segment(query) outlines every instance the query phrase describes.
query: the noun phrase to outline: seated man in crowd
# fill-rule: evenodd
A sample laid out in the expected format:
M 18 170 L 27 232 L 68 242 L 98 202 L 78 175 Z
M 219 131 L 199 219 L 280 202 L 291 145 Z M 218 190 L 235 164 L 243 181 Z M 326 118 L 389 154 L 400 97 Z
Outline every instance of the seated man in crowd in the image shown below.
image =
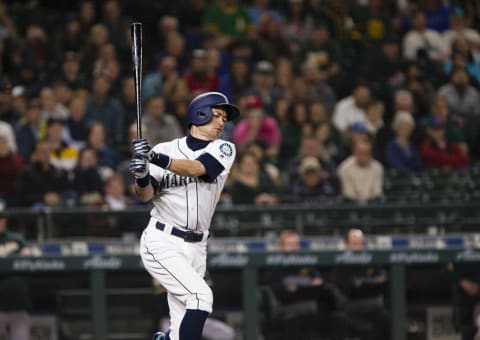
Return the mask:
M 65 196 L 71 188 L 71 184 L 65 171 L 56 167 L 51 164 L 51 150 L 48 142 L 41 140 L 36 143 L 32 156 L 32 164 L 19 175 L 16 189 L 18 205 L 29 206 L 35 205 L 42 206 L 54 206 L 62 203 L 62 196 Z
M 341 267 L 334 270 L 333 280 L 342 293 L 343 297 L 345 312 L 347 318 L 350 331 L 363 340 L 382 340 L 390 338 L 389 329 L 389 317 L 384 305 L 384 292 L 387 281 L 387 276 L 384 269 L 370 266 L 366 267 L 354 266 L 356 267 Z M 359 229 L 350 229 L 346 235 L 345 244 L 347 250 L 356 251 L 363 249 L 365 246 L 365 238 L 363 232 Z
M 353 148 L 353 154 L 342 162 L 338 168 L 338 173 L 341 184 L 342 195 L 346 199 L 361 203 L 365 203 L 371 200 L 380 198 L 383 194 L 383 166 L 372 157 L 372 144 L 368 141 L 358 141 Z
M 338 187 L 336 181 L 330 177 L 329 173 L 323 169 L 318 158 L 310 156 L 302 159 L 300 166 L 298 168 L 298 176 L 291 178 L 284 197 L 284 202 L 300 203 L 305 202 L 313 203 L 314 204 L 336 196 L 338 192 Z
M 273 304 L 277 305 L 270 312 L 272 317 L 282 324 L 275 323 L 276 327 L 281 327 L 286 339 L 300 339 L 299 332 L 311 331 L 318 335 L 328 333 L 331 339 L 345 339 L 346 335 L 345 318 L 338 310 L 340 303 L 337 299 L 339 295 L 334 287 L 328 283 L 319 271 L 313 267 L 270 269 L 265 274 L 265 280 L 268 286 L 267 292 L 269 296 L 266 300 L 270 300 L 270 308 Z M 296 231 L 288 229 L 282 231 L 278 239 L 280 250 L 286 252 L 300 251 L 300 236 Z

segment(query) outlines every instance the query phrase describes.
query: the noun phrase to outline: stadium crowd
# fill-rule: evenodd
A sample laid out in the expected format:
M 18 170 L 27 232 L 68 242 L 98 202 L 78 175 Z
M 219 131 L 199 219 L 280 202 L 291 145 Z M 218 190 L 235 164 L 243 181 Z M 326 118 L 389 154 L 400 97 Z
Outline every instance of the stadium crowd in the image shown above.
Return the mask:
M 0 45 L 1 67 L 0 118 L 0 193 L 10 206 L 31 206 L 81 205 L 122 209 L 137 202 L 132 194 L 133 178 L 128 172 L 131 139 L 135 137 L 135 96 L 130 47 L 130 22 L 144 20 L 144 49 L 142 93 L 144 134 L 153 145 L 188 133 L 185 121 L 188 102 L 197 94 L 207 91 L 220 91 L 241 108 L 242 118 L 226 127 L 223 137 L 237 144 L 239 155 L 222 199 L 224 203 L 270 205 L 283 203 L 347 201 L 366 202 L 383 198 L 383 174 L 391 169 L 408 172 L 436 169 L 460 170 L 479 166 L 480 152 L 480 3 L 472 0 L 335 0 L 258 0 L 178 1 L 165 4 L 116 0 L 67 2 L 60 7 L 34 0 L 0 1 Z

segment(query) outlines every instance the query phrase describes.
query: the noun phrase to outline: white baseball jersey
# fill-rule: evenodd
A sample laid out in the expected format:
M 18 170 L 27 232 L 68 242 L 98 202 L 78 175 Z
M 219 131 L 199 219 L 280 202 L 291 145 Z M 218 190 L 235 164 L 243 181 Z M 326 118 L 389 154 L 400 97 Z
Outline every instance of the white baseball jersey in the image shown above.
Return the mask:
M 153 201 L 154 207 L 151 212 L 151 216 L 164 223 L 187 229 L 201 231 L 207 231 L 210 225 L 213 214 L 228 176 L 236 154 L 235 147 L 232 143 L 219 139 L 212 141 L 204 148 L 194 151 L 187 144 L 187 136 L 169 142 L 156 145 L 152 150 L 169 155 L 173 159 L 188 159 L 193 160 L 207 153 L 220 163 L 224 169 L 211 183 L 208 178 L 180 176 L 172 172 L 150 164 L 150 174 L 156 182 L 154 186 L 156 191 Z M 208 173 L 208 165 L 205 165 Z
M 140 252 L 145 269 L 166 288 L 170 313 L 170 339 L 178 340 L 180 326 L 187 309 L 199 310 L 211 312 L 213 303 L 213 293 L 203 278 L 206 270 L 206 238 L 214 211 L 236 155 L 235 145 L 220 139 L 208 142 L 196 140 L 190 147 L 187 142 L 187 136 L 173 141 L 156 145 L 152 150 L 166 154 L 173 159 L 199 159 L 207 170 L 207 174 L 198 178 L 185 177 L 151 164 L 149 168 L 152 184 L 155 190 L 150 222 L 142 234 Z M 172 232 L 186 229 L 204 233 L 202 239 L 197 242 L 189 242 Z

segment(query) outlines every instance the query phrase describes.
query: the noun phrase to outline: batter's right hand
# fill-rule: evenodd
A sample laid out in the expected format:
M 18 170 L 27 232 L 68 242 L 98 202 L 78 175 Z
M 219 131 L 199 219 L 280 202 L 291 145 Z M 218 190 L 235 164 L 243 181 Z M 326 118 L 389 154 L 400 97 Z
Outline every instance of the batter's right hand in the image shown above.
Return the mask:
M 134 157 L 137 158 L 148 159 L 149 155 L 149 154 L 152 149 L 148 141 L 148 140 L 141 138 L 143 139 L 135 139 L 133 140 L 134 152 Z
M 148 161 L 145 159 L 137 157 L 134 157 L 131 161 L 130 163 L 129 170 L 136 178 L 145 178 L 149 173 L 148 165 Z

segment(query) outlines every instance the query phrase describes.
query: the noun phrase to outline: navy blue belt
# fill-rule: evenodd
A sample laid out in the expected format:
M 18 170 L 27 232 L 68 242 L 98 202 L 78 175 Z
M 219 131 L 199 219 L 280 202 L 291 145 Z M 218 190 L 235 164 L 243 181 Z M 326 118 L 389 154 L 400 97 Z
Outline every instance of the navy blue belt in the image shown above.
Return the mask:
M 172 226 L 171 233 L 171 235 L 173 235 L 183 239 L 186 242 L 194 243 L 202 241 L 204 236 L 203 232 L 199 231 L 189 230 L 186 231 L 179 228 L 175 227 Z M 156 224 L 156 228 L 162 231 L 165 229 L 165 224 L 157 221 Z

